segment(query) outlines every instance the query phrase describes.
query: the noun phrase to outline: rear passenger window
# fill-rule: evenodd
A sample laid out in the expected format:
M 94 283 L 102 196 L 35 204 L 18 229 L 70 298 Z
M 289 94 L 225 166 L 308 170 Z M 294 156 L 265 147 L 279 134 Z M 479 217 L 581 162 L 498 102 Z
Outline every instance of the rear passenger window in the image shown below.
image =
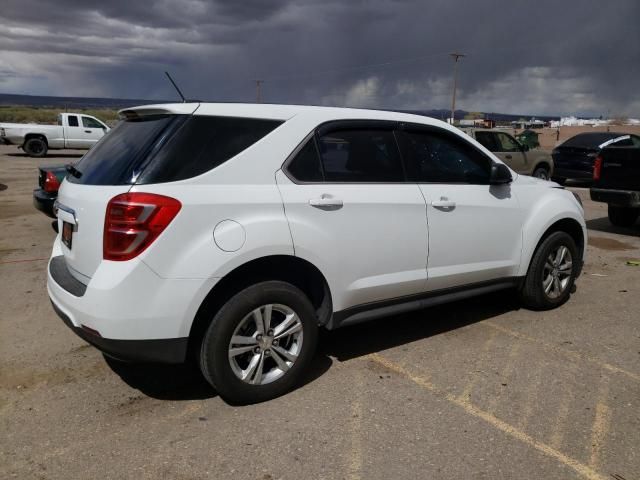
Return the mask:
M 496 140 L 492 132 L 484 132 L 478 131 L 480 132 L 475 132 L 475 138 L 479 143 L 490 151 L 494 152 L 499 151 Z
M 151 160 L 138 179 L 137 183 L 158 183 L 182 180 L 196 176 L 215 168 L 251 146 L 279 126 L 283 122 L 274 120 L 224 117 L 198 116 L 191 116 L 169 141 Z
M 452 134 L 445 132 L 418 132 L 404 131 L 399 136 L 406 167 L 408 180 L 420 183 L 458 183 L 485 184 L 489 183 L 491 165 L 492 161 L 469 143 L 457 138 Z
M 77 116 L 73 115 L 74 116 L 68 116 L 68 126 L 72 127 L 76 127 L 79 126 L 78 120 Z
M 346 129 L 332 131 L 319 137 L 319 149 L 325 181 L 353 183 L 364 182 L 404 182 L 404 173 L 392 130 L 362 129 Z

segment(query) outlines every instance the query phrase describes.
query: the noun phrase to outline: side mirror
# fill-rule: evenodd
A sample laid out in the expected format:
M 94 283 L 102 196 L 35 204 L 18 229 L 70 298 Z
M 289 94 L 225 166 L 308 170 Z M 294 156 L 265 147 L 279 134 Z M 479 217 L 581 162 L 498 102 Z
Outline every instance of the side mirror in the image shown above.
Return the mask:
M 491 168 L 490 179 L 490 185 L 499 185 L 511 183 L 513 179 L 511 173 L 509 169 L 506 165 L 498 163 L 494 163 Z

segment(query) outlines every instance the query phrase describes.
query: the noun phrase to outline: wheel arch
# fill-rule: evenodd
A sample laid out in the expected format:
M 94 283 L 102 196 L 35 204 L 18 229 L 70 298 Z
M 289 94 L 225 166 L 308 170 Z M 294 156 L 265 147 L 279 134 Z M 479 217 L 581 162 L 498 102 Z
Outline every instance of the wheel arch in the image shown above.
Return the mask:
M 41 133 L 29 133 L 25 135 L 24 140 L 22 146 L 24 146 L 28 140 L 35 138 L 38 138 L 43 140 L 47 146 L 48 148 L 48 141 L 47 136 Z
M 527 250 L 523 252 L 523 261 L 521 265 L 520 275 L 525 276 L 529 269 L 533 256 L 542 242 L 551 234 L 558 231 L 562 231 L 568 233 L 573 239 L 581 255 L 580 262 L 580 269 L 581 271 L 586 249 L 586 233 L 585 228 L 581 222 L 573 214 L 564 216 L 560 215 L 546 223 L 543 227 L 539 229 L 536 236 L 537 240 L 535 244 L 529 246 Z M 525 238 L 533 233 L 533 229 L 531 227 L 528 232 L 526 228 L 523 234 Z
M 200 343 L 213 316 L 231 296 L 249 286 L 262 281 L 273 280 L 279 280 L 288 282 L 300 289 L 308 296 L 316 311 L 319 325 L 326 325 L 333 312 L 331 291 L 325 276 L 314 264 L 297 256 L 280 254 L 266 256 L 251 260 L 235 268 L 228 273 L 215 284 L 204 298 L 197 311 L 189 331 L 188 356 L 193 359 L 200 349 Z

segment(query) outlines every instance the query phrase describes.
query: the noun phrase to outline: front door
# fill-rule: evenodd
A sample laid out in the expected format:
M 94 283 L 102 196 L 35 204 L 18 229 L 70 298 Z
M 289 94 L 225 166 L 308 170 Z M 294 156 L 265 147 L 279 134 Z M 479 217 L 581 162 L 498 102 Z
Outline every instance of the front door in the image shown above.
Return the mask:
M 338 311 L 354 306 L 423 292 L 426 287 L 426 269 L 428 242 L 426 208 L 425 201 L 418 185 L 405 182 L 404 172 L 391 126 L 374 122 L 336 122 L 312 137 L 276 177 L 283 199 L 285 211 L 290 227 L 296 256 L 307 259 L 321 270 L 332 287 L 333 310 Z
M 522 225 L 518 202 L 512 193 L 510 185 L 489 185 L 490 172 L 493 161 L 460 136 L 443 129 L 406 126 L 398 135 L 409 179 L 416 181 L 424 195 L 427 205 L 429 236 L 429 252 L 427 274 L 427 286 L 430 291 L 479 283 L 515 275 L 519 267 L 522 241 Z
M 519 173 L 526 174 L 531 174 L 526 155 L 523 151 L 521 145 L 510 135 L 504 132 L 493 132 L 492 134 L 494 137 L 497 148 L 493 153 L 512 169 Z

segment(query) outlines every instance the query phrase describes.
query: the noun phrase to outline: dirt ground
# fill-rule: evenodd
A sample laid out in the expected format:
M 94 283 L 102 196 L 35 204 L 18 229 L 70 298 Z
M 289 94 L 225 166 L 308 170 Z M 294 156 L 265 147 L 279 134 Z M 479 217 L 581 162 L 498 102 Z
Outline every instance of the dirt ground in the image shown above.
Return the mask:
M 193 368 L 127 364 L 108 360 L 73 334 L 52 311 L 46 292 L 45 271 L 54 235 L 49 220 L 31 205 L 31 190 L 36 187 L 37 164 L 68 162 L 70 151 L 44 160 L 28 159 L 11 146 L 0 149 L 0 478 L 5 479 L 206 479 L 473 479 L 639 479 L 640 467 L 640 268 L 626 265 L 628 259 L 640 259 L 640 223 L 631 229 L 612 228 L 606 217 L 606 205 L 589 202 L 586 188 L 575 188 L 585 202 L 590 236 L 587 262 L 570 302 L 555 311 L 533 312 L 521 308 L 511 292 L 503 292 L 323 334 L 315 363 L 303 386 L 282 398 L 249 407 L 232 407 L 220 399 Z

